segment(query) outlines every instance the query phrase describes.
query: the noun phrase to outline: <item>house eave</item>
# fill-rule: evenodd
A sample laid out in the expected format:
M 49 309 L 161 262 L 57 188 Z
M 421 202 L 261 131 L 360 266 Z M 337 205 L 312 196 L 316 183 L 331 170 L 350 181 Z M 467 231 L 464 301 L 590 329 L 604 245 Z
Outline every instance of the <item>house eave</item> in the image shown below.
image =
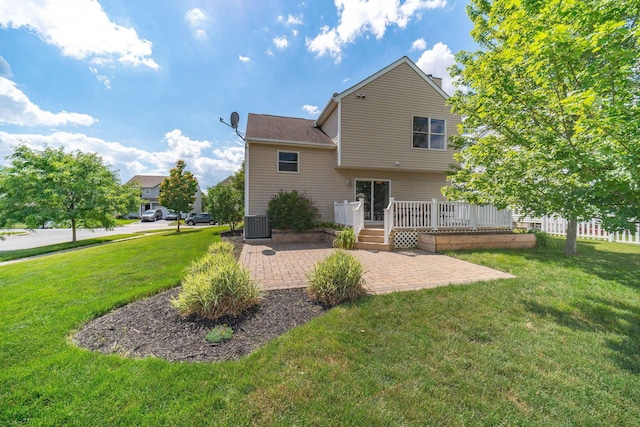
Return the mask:
M 304 146 L 325 149 L 335 150 L 336 146 L 333 144 L 326 144 L 320 143 L 299 141 L 287 140 L 272 139 L 264 138 L 252 138 L 249 140 L 247 140 L 247 143 L 254 143 L 272 145 L 281 145 Z

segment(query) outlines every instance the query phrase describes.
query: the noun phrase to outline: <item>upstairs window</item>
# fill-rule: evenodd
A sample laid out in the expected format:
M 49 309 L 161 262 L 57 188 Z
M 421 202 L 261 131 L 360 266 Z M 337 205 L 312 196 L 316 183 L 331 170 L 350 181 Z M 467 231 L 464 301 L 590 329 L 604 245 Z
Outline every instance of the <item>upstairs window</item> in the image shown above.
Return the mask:
M 278 151 L 278 172 L 282 172 L 295 173 L 299 172 L 299 152 Z
M 420 148 L 442 150 L 446 149 L 446 135 L 445 131 L 446 125 L 444 119 L 439 119 L 419 117 L 413 117 L 413 148 Z
M 144 194 L 148 195 L 151 194 L 151 189 L 146 188 L 145 190 L 144 188 Z

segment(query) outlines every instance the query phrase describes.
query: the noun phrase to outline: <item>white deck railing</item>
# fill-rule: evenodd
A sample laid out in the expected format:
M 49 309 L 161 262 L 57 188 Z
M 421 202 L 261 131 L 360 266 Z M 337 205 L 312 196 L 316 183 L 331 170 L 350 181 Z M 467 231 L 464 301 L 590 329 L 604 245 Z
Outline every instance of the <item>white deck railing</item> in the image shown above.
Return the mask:
M 512 215 L 510 210 L 506 209 L 500 210 L 491 205 L 478 206 L 462 202 L 445 202 L 434 199 L 430 201 L 396 201 L 391 197 L 389 203 L 384 212 L 385 244 L 388 244 L 389 235 L 393 229 L 408 229 L 443 230 L 450 231 L 459 230 L 498 229 L 512 229 Z M 334 202 L 334 221 L 339 224 L 353 226 L 357 235 L 364 226 L 364 200 L 358 202 Z
M 410 201 L 396 201 L 391 197 L 389 205 L 385 211 L 385 235 L 388 236 L 392 229 L 412 229 L 451 230 L 504 229 L 512 229 L 512 218 L 511 211 L 507 209 L 498 210 L 494 205 L 479 206 L 461 202 L 445 202 L 434 199 L 430 202 Z
M 356 240 L 357 243 L 360 231 L 364 228 L 364 200 L 361 200 L 357 202 L 350 202 L 346 201 L 340 202 L 334 202 L 334 222 L 338 224 L 350 226 L 354 229 Z

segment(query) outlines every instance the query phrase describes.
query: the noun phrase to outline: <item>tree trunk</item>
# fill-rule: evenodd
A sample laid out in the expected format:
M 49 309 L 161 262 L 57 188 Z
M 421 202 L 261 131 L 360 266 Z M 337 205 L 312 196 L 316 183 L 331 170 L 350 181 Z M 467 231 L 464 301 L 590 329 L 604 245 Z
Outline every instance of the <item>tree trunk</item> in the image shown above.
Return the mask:
M 177 227 L 177 232 L 180 232 L 180 226 L 181 216 L 182 215 L 178 214 Z
M 569 218 L 566 231 L 566 242 L 565 246 L 564 253 L 568 255 L 577 255 L 577 234 L 578 222 L 576 218 Z
M 73 218 L 71 219 L 72 237 L 72 242 L 76 242 L 76 222 L 75 218 Z

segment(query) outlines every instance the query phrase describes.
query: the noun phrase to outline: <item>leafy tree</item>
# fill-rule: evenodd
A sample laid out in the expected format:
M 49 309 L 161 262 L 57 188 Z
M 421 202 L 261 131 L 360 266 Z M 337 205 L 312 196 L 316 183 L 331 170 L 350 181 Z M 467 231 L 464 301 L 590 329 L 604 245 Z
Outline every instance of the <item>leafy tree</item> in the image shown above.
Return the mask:
M 206 196 L 204 198 L 204 204 L 207 210 L 217 221 L 230 226 L 231 231 L 235 231 L 236 225 L 243 220 L 244 213 L 243 204 L 243 198 L 241 193 L 232 185 L 223 185 L 219 184 L 214 187 L 208 189 Z
M 48 221 L 55 223 L 69 223 L 72 230 L 72 242 L 76 241 L 76 227 L 92 229 L 100 227 L 111 230 L 116 224 L 115 218 L 117 214 L 133 211 L 139 200 L 138 191 L 133 187 L 120 184 L 118 174 L 103 163 L 102 157 L 94 153 L 87 154 L 79 151 L 67 154 L 63 148 L 56 149 L 46 146 L 43 151 L 36 151 L 22 145 L 15 148 L 13 154 L 7 157 L 11 164 L 0 171 L 0 227 L 6 228 L 17 222 L 25 223 L 30 230 L 43 226 Z
M 170 177 L 164 179 L 160 186 L 160 190 L 159 201 L 161 205 L 178 213 L 178 218 L 177 231 L 180 232 L 181 212 L 190 212 L 196 199 L 196 194 L 198 187 L 198 183 L 195 177 L 189 171 L 185 171 L 186 163 L 182 160 L 178 160 L 175 167 L 170 170 Z
M 244 161 L 243 161 L 239 170 L 235 172 L 231 179 L 231 185 L 240 195 L 240 199 L 244 204 L 245 192 L 245 165 Z
M 452 183 L 444 192 L 450 198 L 460 198 L 477 203 L 493 203 L 501 207 L 515 205 L 525 213 L 538 216 L 557 214 L 569 219 L 565 253 L 576 254 L 577 223 L 596 216 L 610 232 L 633 226 L 640 216 L 640 78 L 640 3 L 636 1 L 591 0 L 473 0 L 467 10 L 475 26 L 471 34 L 482 49 L 475 52 L 461 52 L 456 56 L 459 66 L 451 67 L 459 86 L 468 88 L 467 92 L 457 91 L 450 101 L 454 111 L 464 116 L 460 136 L 452 138 L 459 151 L 456 158 L 461 164 L 450 176 Z

